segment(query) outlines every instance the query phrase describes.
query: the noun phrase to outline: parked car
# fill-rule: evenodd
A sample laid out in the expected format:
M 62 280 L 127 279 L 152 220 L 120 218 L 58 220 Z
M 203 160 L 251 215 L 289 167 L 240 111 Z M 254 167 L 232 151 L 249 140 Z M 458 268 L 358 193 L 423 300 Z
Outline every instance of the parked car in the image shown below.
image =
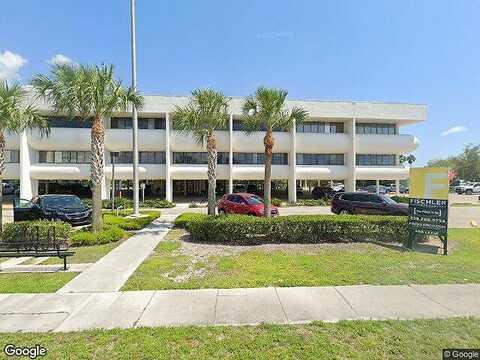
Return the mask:
M 312 189 L 311 196 L 314 199 L 328 199 L 333 197 L 337 192 L 333 190 L 333 188 L 329 186 L 316 186 Z
M 470 195 L 478 193 L 480 193 L 480 183 L 475 183 L 472 182 L 468 183 L 464 183 L 459 185 L 455 187 L 455 192 L 458 194 L 463 194 Z
M 12 195 L 14 194 L 16 189 L 15 188 L 14 186 L 8 183 L 3 183 L 2 186 L 2 195 Z
M 75 225 L 83 225 L 91 223 L 92 210 L 86 207 L 78 197 L 74 195 L 41 195 L 31 201 L 23 199 L 18 200 L 14 204 L 14 221 L 19 221 L 43 219 L 52 220 L 60 220 Z
M 377 193 L 377 186 L 375 185 L 370 185 L 366 187 L 363 190 L 370 193 Z M 385 194 L 390 192 L 390 188 L 382 185 L 380 185 L 379 188 L 379 193 L 381 194 Z
M 400 184 L 399 187 L 399 193 L 404 194 L 409 193 L 409 187 L 402 184 Z M 396 192 L 396 184 L 394 183 L 390 184 L 389 183 L 390 192 Z
M 218 207 L 218 213 L 223 215 L 230 214 L 240 214 L 256 216 L 263 216 L 264 212 L 264 204 L 263 200 L 259 197 L 253 194 L 245 193 L 234 193 L 225 195 L 220 199 L 217 205 Z M 271 208 L 271 214 L 276 217 L 279 213 L 277 207 L 272 205 Z
M 335 196 L 332 200 L 331 207 L 331 211 L 336 214 L 354 214 L 377 215 L 408 215 L 408 204 L 399 204 L 388 196 L 381 194 L 374 194 L 363 192 L 346 192 L 335 195 Z

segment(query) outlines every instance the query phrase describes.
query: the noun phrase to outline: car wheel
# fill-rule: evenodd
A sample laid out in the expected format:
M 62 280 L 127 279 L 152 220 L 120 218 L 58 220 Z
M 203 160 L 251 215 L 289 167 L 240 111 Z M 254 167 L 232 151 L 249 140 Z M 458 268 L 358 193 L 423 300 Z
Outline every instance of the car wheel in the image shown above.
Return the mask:
M 351 215 L 351 212 L 345 209 L 343 209 L 338 213 L 341 215 Z
M 224 209 L 218 209 L 218 215 L 222 216 L 226 216 L 227 214 Z
M 474 192 L 470 189 L 466 190 L 465 194 L 466 192 L 466 195 L 472 195 L 473 193 Z

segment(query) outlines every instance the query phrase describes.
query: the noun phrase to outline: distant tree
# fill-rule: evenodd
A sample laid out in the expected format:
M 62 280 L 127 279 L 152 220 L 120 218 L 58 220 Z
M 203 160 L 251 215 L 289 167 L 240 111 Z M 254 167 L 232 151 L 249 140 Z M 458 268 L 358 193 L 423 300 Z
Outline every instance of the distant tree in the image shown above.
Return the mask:
M 458 155 L 451 156 L 445 159 L 434 159 L 427 162 L 427 166 L 434 166 L 447 167 L 455 171 L 459 179 L 467 181 L 480 181 L 480 144 L 469 144 L 464 149 L 462 153 Z
M 407 155 L 409 156 L 404 155 L 400 155 L 399 158 L 399 160 L 400 164 L 404 164 L 406 162 L 410 165 L 411 165 L 416 161 L 416 157 L 412 154 Z

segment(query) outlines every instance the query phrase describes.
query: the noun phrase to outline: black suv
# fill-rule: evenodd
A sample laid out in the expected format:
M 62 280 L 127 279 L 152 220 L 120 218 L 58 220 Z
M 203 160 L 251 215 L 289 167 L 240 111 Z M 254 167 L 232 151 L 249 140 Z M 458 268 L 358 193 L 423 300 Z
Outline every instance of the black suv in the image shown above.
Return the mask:
M 386 195 L 366 193 L 367 192 L 347 192 L 337 194 L 333 199 L 331 205 L 331 211 L 336 214 L 353 214 L 376 215 L 408 215 L 408 204 L 399 204 Z
M 41 195 L 31 201 L 23 199 L 17 200 L 14 205 L 14 221 L 37 220 L 37 219 L 58 220 L 63 221 L 75 225 L 83 225 L 91 223 L 91 216 L 92 210 L 86 207 L 78 197 L 73 195 Z

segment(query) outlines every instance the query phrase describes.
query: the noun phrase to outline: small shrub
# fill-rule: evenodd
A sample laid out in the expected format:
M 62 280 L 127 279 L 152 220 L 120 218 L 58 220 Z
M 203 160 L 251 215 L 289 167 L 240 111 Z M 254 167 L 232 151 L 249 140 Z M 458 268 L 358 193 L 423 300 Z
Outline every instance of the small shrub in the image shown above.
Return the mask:
M 146 199 L 145 201 L 140 203 L 140 207 L 147 208 L 172 208 L 176 206 L 175 203 L 168 201 L 164 199 Z
M 271 200 L 271 204 L 275 206 L 280 207 L 282 206 L 282 200 L 277 198 L 272 198 Z
M 325 199 L 301 199 L 297 201 L 295 205 L 298 206 L 330 206 L 331 202 L 329 200 Z
M 202 219 L 207 217 L 207 215 L 198 213 L 183 213 L 176 218 L 174 222 L 175 227 L 184 228 L 185 228 L 188 222 L 195 220 Z
M 224 243 L 234 245 L 254 245 L 264 243 L 313 243 L 336 242 L 377 241 L 388 242 L 405 242 L 408 236 L 407 217 L 385 216 L 368 216 L 346 215 L 342 216 L 330 215 L 300 215 L 271 218 L 234 215 L 223 217 L 211 217 L 199 214 L 183 214 L 181 219 L 175 222 L 177 226 L 183 225 L 190 233 L 195 241 L 202 242 Z
M 104 244 L 118 241 L 125 236 L 125 231 L 117 226 L 112 226 L 106 225 L 102 231 L 96 233 L 92 233 L 89 229 L 82 230 L 74 232 L 71 237 L 71 246 L 88 246 Z
M 58 242 L 70 241 L 71 225 L 67 223 L 59 221 L 43 220 L 37 220 L 35 221 L 24 221 L 5 224 L 3 227 L 2 240 L 6 242 L 18 242 L 24 240 L 28 240 L 26 235 L 31 233 L 33 231 L 36 235 L 37 227 L 40 241 L 52 239 L 53 234 L 52 229 L 54 227 L 55 237 Z
M 149 224 L 154 220 L 160 216 L 160 211 L 153 211 L 143 212 L 142 214 L 148 216 L 144 216 L 136 218 L 127 218 L 126 216 L 131 214 L 131 211 L 128 210 L 119 212 L 117 216 L 115 212 L 104 213 L 104 220 L 105 224 L 117 226 L 124 230 L 130 231 L 135 230 L 139 230 L 143 228 Z
M 191 202 L 193 203 L 190 203 L 188 207 L 191 208 L 198 208 L 201 206 L 197 203 L 195 202 Z
M 121 207 L 125 209 L 133 208 L 133 201 L 129 199 L 124 197 L 120 198 L 121 197 L 115 197 L 114 201 L 114 205 L 115 209 Z M 102 203 L 102 207 L 105 209 L 111 209 L 111 204 L 112 206 L 111 200 L 103 200 Z
M 393 196 L 390 198 L 398 203 L 404 203 L 408 204 L 409 202 L 409 197 L 407 196 Z

